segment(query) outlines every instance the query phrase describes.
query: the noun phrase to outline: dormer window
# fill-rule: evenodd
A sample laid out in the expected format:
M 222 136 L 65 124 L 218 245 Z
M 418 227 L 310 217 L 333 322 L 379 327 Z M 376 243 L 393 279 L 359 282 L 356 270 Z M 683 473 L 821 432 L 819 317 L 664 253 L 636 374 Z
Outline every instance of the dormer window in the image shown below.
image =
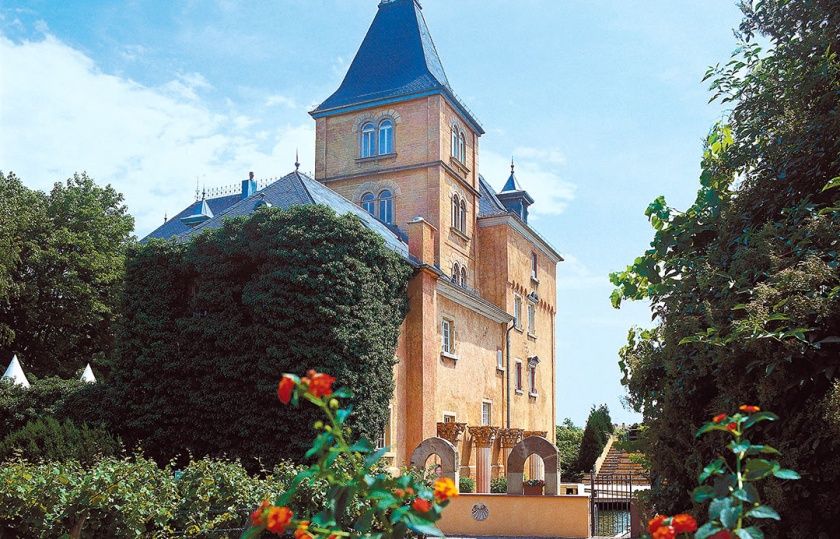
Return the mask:
M 393 123 L 389 118 L 381 122 L 379 126 L 379 144 L 378 151 L 379 155 L 384 155 L 393 153 Z
M 373 123 L 367 123 L 362 127 L 361 149 L 360 156 L 363 158 L 371 157 L 374 155 L 375 141 L 375 127 Z

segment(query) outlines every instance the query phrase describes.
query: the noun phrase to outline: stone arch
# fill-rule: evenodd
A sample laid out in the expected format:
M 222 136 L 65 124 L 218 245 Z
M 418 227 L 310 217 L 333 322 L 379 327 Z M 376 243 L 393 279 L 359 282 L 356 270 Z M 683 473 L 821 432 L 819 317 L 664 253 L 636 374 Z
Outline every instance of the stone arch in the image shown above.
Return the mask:
M 357 186 L 354 191 L 350 201 L 356 204 L 360 204 L 361 198 L 365 193 L 370 192 L 376 195 L 383 190 L 387 189 L 391 191 L 395 199 L 400 197 L 401 191 L 399 184 L 394 181 L 386 179 L 386 180 L 371 181 L 365 182 Z
M 537 436 L 532 436 L 524 439 L 512 448 L 507 463 L 507 494 L 523 494 L 523 479 L 524 465 L 529 456 L 535 454 L 542 458 L 545 470 L 545 495 L 558 495 L 558 450 L 550 441 L 545 438 Z
M 354 121 L 352 129 L 354 133 L 358 133 L 363 125 L 368 122 L 372 122 L 376 124 L 387 118 L 392 120 L 396 126 L 402 122 L 401 115 L 394 109 L 387 109 L 389 110 L 370 112 L 366 112 L 358 116 Z
M 445 439 L 437 437 L 432 437 L 426 439 L 417 446 L 411 455 L 410 464 L 413 467 L 422 471 L 427 460 L 431 455 L 436 455 L 440 458 L 443 477 L 448 477 L 454 481 L 457 487 L 459 482 L 458 465 L 459 463 L 458 452 L 454 445 Z

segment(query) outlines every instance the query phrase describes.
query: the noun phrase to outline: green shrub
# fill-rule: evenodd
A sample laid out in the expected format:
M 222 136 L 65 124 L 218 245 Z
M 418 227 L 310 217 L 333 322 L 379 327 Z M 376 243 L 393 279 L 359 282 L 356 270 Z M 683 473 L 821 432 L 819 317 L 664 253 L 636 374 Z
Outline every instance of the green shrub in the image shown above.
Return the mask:
M 492 479 L 490 485 L 490 489 L 491 493 L 497 493 L 501 494 L 507 492 L 507 482 L 506 477 L 500 476 Z
M 52 417 L 29 421 L 23 428 L 8 435 L 0 441 L 0 460 L 5 460 L 14 455 L 33 461 L 42 460 L 49 461 L 76 460 L 86 464 L 105 456 L 114 456 L 119 454 L 122 448 L 121 441 L 102 428 L 89 426 L 85 424 L 78 426 L 68 419 L 60 423 Z
M 309 409 L 292 412 L 275 404 L 277 382 L 285 371 L 302 375 L 301 364 L 334 374 L 354 391 L 352 429 L 372 440 L 383 427 L 393 390 L 394 349 L 407 308 L 406 284 L 411 272 L 409 265 L 354 215 L 338 215 L 321 205 L 288 209 L 263 209 L 246 219 L 228 219 L 222 228 L 203 234 L 186 245 L 153 240 L 132 250 L 127 264 L 123 319 L 118 334 L 118 355 L 109 380 L 123 438 L 130 444 L 141 442 L 145 452 L 163 462 L 181 453 L 241 458 L 248 467 L 255 467 L 258 460 L 269 465 L 284 458 L 299 461 L 308 447 L 309 429 L 318 413 Z
M 459 477 L 459 492 L 464 493 L 471 493 L 475 492 L 475 482 L 472 478 L 468 477 Z
M 13 384 L 7 380 L 0 381 L 0 432 L 9 433 L 21 429 L 29 422 L 48 416 L 61 420 L 70 419 L 78 423 L 101 424 L 107 418 L 104 411 L 108 408 L 105 404 L 104 388 L 101 383 L 90 384 L 75 380 L 66 380 L 58 377 L 38 378 L 30 377 L 31 386 L 26 388 Z
M 590 412 L 583 434 L 578 457 L 574 472 L 578 474 L 584 474 L 590 472 L 593 468 L 595 463 L 602 452 L 613 429 L 612 423 L 607 406 L 605 404 L 598 407 L 593 406 Z

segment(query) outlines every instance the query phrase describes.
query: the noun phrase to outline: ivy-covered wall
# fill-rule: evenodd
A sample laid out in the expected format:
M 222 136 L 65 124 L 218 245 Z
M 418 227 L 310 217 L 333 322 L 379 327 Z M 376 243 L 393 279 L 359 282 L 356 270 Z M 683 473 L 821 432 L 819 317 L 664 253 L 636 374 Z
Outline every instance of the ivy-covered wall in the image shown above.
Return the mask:
M 374 440 L 384 423 L 393 390 L 394 351 L 407 307 L 406 287 L 412 268 L 354 216 L 338 214 L 323 206 L 303 206 L 285 210 L 264 207 L 247 219 L 228 220 L 222 228 L 205 233 L 186 245 L 156 240 L 136 247 L 128 256 L 122 322 L 118 334 L 118 357 L 109 385 L 116 417 L 112 421 L 128 444 L 139 442 L 147 453 L 162 460 L 185 454 L 239 457 L 248 462 L 270 463 L 282 458 L 300 459 L 311 437 L 312 412 L 301 410 L 293 412 L 276 404 L 276 384 L 284 371 L 303 375 L 309 367 L 335 375 L 355 392 L 353 431 Z

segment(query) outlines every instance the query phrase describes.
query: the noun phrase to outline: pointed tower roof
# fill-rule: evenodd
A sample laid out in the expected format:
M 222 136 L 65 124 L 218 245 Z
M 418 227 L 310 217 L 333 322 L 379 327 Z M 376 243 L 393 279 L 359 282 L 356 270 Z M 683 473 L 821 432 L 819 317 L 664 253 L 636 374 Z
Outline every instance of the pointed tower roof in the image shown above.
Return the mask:
M 89 383 L 96 383 L 96 379 L 92 371 L 90 364 L 88 363 L 85 368 L 83 373 L 80 378 L 81 381 Z
M 502 189 L 500 193 L 523 191 L 515 175 L 515 165 L 513 159 L 511 161 L 511 173 L 508 179 Z
M 422 12 L 422 8 L 417 0 L 381 0 L 377 13 L 339 89 L 310 113 L 316 118 L 434 94 L 442 94 L 480 134 L 484 134 L 483 129 L 468 110 L 457 98 L 451 88 Z
M 212 218 L 214 215 L 208 204 L 206 199 L 202 199 L 200 205 L 196 208 L 195 213 L 181 218 L 180 220 L 186 225 L 191 227 Z
M 16 354 L 12 359 L 8 367 L 2 377 L 2 379 L 10 379 L 15 384 L 29 389 L 30 385 L 17 358 Z

